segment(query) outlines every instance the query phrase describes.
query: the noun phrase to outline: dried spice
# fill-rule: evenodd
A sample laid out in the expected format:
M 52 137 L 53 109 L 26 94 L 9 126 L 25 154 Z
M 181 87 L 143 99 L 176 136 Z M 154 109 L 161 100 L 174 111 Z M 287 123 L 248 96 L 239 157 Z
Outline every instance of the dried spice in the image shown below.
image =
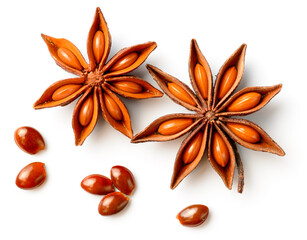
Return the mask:
M 282 88 L 281 84 L 268 87 L 248 87 L 241 90 L 232 95 L 242 79 L 246 47 L 245 43 L 239 47 L 220 69 L 213 87 L 212 74 L 210 68 L 205 58 L 202 54 L 194 38 L 191 42 L 189 65 L 189 72 L 191 83 L 195 93 L 186 85 L 174 77 L 149 64 L 147 67 L 152 76 L 164 92 L 175 102 L 196 113 L 194 114 L 172 114 L 164 116 L 156 120 L 132 139 L 133 143 L 152 141 L 167 141 L 175 139 L 187 133 L 191 132 L 183 142 L 176 156 L 171 184 L 173 190 L 198 164 L 208 148 L 208 158 L 212 166 L 221 177 L 227 188 L 231 189 L 236 164 L 238 171 L 238 192 L 242 192 L 244 183 L 243 166 L 234 141 L 249 149 L 277 154 L 283 156 L 284 152 L 278 144 L 272 140 L 268 134 L 256 124 L 244 119 L 230 118 L 234 116 L 243 116 L 256 112 L 265 106 Z
M 127 195 L 131 195 L 134 190 L 136 186 L 135 180 L 133 175 L 131 171 L 127 168 L 122 166 L 117 165 L 112 167 L 110 173 L 112 181 L 115 187 L 121 192 Z
M 75 145 L 82 145 L 85 140 L 93 130 L 97 122 L 99 114 L 99 109 L 101 109 L 103 117 L 111 126 L 131 139 L 133 135 L 130 117 L 127 108 L 116 94 L 126 98 L 139 99 L 145 99 L 155 97 L 161 97 L 163 94 L 148 83 L 138 77 L 124 75 L 139 67 L 156 47 L 156 42 L 149 42 L 123 49 L 116 54 L 106 63 L 111 47 L 111 38 L 107 24 L 100 9 L 97 8 L 93 23 L 88 34 L 87 47 L 87 51 L 89 63 L 86 62 L 78 48 L 69 41 L 65 39 L 59 39 L 48 36 L 42 34 L 42 37 L 47 45 L 50 53 L 57 64 L 65 70 L 80 77 L 67 79 L 56 82 L 50 86 L 34 104 L 34 109 L 39 109 L 58 106 L 63 106 L 70 103 L 81 95 L 74 109 L 72 123 L 75 136 Z
M 84 178 L 81 182 L 81 187 L 86 191 L 93 194 L 101 195 L 105 195 L 107 194 L 115 191 L 113 184 L 113 182 L 108 178 L 102 175 L 98 174 L 91 174 Z
M 47 176 L 45 168 L 45 164 L 41 162 L 33 162 L 24 167 L 19 173 L 16 178 L 15 182 L 18 187 L 22 189 L 32 189 L 39 186 L 43 183 L 45 182 Z
M 45 149 L 45 143 L 43 138 L 41 134 L 35 129 L 31 127 L 26 126 L 22 126 L 15 130 L 14 134 L 14 138 L 15 142 L 20 149 L 29 154 L 35 154 L 39 152 L 40 151 Z
M 183 226 L 190 227 L 195 227 L 200 225 L 205 222 L 209 214 L 209 209 L 207 206 L 200 204 L 193 204 L 195 205 L 191 205 L 185 208 L 178 213 L 176 217 Z
M 98 211 L 101 215 L 106 216 L 115 214 L 119 212 L 125 208 L 129 201 L 129 197 L 125 196 L 123 193 L 119 192 L 112 192 L 103 197 L 98 206 Z

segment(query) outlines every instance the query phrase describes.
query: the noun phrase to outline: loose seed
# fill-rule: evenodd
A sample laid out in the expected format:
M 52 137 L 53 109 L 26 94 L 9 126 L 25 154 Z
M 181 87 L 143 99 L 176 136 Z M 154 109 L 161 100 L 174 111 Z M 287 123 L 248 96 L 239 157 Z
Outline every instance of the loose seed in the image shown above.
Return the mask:
M 117 88 L 125 92 L 132 93 L 139 93 L 143 91 L 143 87 L 140 85 L 134 82 L 128 81 L 116 81 L 112 82 L 112 85 Z
M 123 117 L 122 112 L 118 105 L 114 100 L 112 97 L 105 93 L 104 94 L 104 99 L 105 105 L 106 107 L 108 112 L 114 120 L 118 121 L 122 120 Z
M 83 103 L 80 109 L 79 114 L 79 121 L 82 126 L 87 126 L 90 122 L 92 118 L 94 110 L 94 106 L 93 97 L 91 96 L 89 96 Z
M 83 70 L 83 68 L 76 56 L 75 56 L 73 52 L 66 48 L 58 48 L 57 53 L 58 56 L 62 62 L 71 67 L 78 70 Z
M 207 206 L 199 204 L 195 204 L 187 207 L 178 213 L 176 217 L 183 226 L 190 227 L 195 227 L 201 225 L 207 219 L 209 212 L 209 210 Z
M 127 195 L 131 195 L 131 194 L 135 188 L 135 186 L 136 186 L 134 177 L 131 171 L 125 167 L 121 166 L 113 166 L 111 169 L 111 178 L 114 185 L 118 190 Z
M 212 149 L 213 156 L 215 160 L 221 167 L 225 167 L 229 161 L 229 152 L 226 144 L 218 132 L 214 132 L 213 134 Z
M 208 97 L 208 81 L 206 72 L 204 67 L 198 63 L 197 63 L 194 69 L 194 74 L 197 86 L 200 92 L 204 99 L 207 99 Z
M 135 52 L 131 52 L 133 53 L 130 53 L 120 59 L 111 67 L 110 71 L 112 71 L 112 72 L 121 70 L 127 68 L 133 64 L 138 58 L 138 54 Z
M 46 177 L 45 164 L 40 162 L 33 162 L 23 168 L 19 173 L 16 178 L 16 184 L 19 188 L 24 189 L 31 189 L 36 187 L 40 185 L 45 181 Z
M 178 85 L 174 83 L 168 83 L 168 88 L 171 93 L 178 98 L 184 102 L 189 104 L 193 106 L 196 106 L 196 104 L 194 100 L 191 97 L 183 88 Z
M 261 94 L 256 92 L 250 92 L 242 95 L 236 99 L 228 106 L 227 110 L 230 112 L 236 112 L 245 111 L 251 109 L 256 106 L 257 106 L 261 99 Z
M 31 127 L 21 127 L 17 129 L 16 129 L 14 134 L 14 138 L 15 142 L 20 149 L 27 153 L 31 154 L 35 154 L 44 149 L 45 149 L 45 143 L 43 138 L 39 132 L 35 129 Z
M 190 141 L 185 148 L 183 153 L 182 155 L 182 159 L 185 164 L 188 164 L 195 160 L 195 159 L 197 156 L 201 147 L 203 135 L 203 131 L 199 131 Z
M 80 86 L 82 85 L 74 84 L 68 84 L 58 88 L 52 95 L 52 99 L 55 101 L 57 101 L 65 98 L 69 96 L 75 92 L 82 87 Z
M 228 68 L 225 72 L 221 80 L 219 85 L 218 96 L 219 99 L 222 99 L 227 93 L 233 85 L 236 79 L 237 75 L 237 70 L 234 65 L 233 67 Z
M 81 187 L 86 191 L 90 193 L 100 195 L 104 195 L 115 191 L 112 181 L 108 178 L 102 175 L 97 174 L 93 174 L 84 178 L 81 183 Z
M 243 124 L 235 123 L 229 123 L 231 122 L 227 123 L 227 127 L 237 136 L 241 139 L 247 142 L 251 143 L 255 143 L 259 142 L 261 138 L 259 133 L 256 130 L 249 126 Z
M 104 216 L 111 215 L 112 215 L 119 212 L 120 211 L 125 208 L 129 201 L 129 197 L 126 196 L 120 192 L 112 192 L 114 193 L 110 193 L 103 197 L 99 204 L 98 209 L 99 213 Z
M 102 58 L 104 51 L 105 44 L 103 32 L 99 30 L 95 33 L 93 40 L 93 51 L 95 59 L 97 64 L 99 64 Z
M 172 135 L 178 133 L 183 130 L 185 129 L 193 123 L 193 119 L 187 118 L 177 118 L 179 119 L 174 119 L 168 120 L 164 122 L 159 126 L 158 131 L 160 134 L 165 135 Z

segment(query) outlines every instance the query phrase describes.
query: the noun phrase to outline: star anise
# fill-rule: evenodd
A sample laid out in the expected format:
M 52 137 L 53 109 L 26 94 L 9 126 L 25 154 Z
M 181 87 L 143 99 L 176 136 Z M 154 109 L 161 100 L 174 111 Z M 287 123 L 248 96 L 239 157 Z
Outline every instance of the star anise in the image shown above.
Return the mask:
M 234 141 L 249 149 L 273 153 L 279 155 L 285 155 L 284 151 L 272 140 L 266 132 L 253 122 L 244 119 L 230 118 L 234 116 L 242 116 L 256 112 L 266 105 L 282 88 L 281 84 L 268 87 L 248 87 L 241 90 L 232 95 L 242 79 L 246 47 L 245 43 L 226 61 L 219 71 L 213 87 L 211 70 L 205 58 L 202 54 L 195 40 L 191 40 L 189 64 L 189 72 L 191 84 L 196 94 L 186 85 L 174 77 L 165 73 L 156 67 L 149 65 L 147 67 L 154 80 L 158 83 L 163 91 L 175 102 L 196 113 L 194 114 L 172 114 L 161 117 L 154 121 L 144 130 L 132 138 L 133 143 L 152 141 L 166 141 L 175 139 L 191 131 L 187 138 L 183 141 L 176 157 L 171 184 L 172 190 L 198 165 L 204 154 L 206 149 L 208 150 L 208 158 L 212 166 L 221 177 L 227 188 L 231 189 L 236 164 L 238 171 L 238 192 L 242 192 L 244 183 L 243 166 Z
M 111 37 L 106 22 L 100 9 L 97 8 L 93 23 L 88 34 L 87 47 L 87 52 L 89 60 L 89 65 L 85 60 L 76 46 L 66 39 L 59 39 L 48 36 L 42 34 L 42 37 L 47 45 L 50 53 L 57 64 L 65 70 L 80 77 L 61 80 L 51 85 L 34 104 L 35 109 L 67 105 L 81 95 L 74 109 L 72 123 L 75 136 L 75 145 L 82 145 L 85 140 L 93 130 L 96 124 L 99 114 L 99 108 L 101 109 L 103 117 L 110 125 L 131 139 L 133 135 L 130 117 L 127 109 L 124 104 L 116 94 L 128 98 L 139 99 L 143 99 L 155 97 L 160 97 L 164 94 L 156 89 L 148 83 L 141 79 L 134 76 L 130 76 L 124 75 L 139 67 L 156 47 L 156 42 L 149 42 L 123 49 L 116 54 L 106 63 L 111 47 Z

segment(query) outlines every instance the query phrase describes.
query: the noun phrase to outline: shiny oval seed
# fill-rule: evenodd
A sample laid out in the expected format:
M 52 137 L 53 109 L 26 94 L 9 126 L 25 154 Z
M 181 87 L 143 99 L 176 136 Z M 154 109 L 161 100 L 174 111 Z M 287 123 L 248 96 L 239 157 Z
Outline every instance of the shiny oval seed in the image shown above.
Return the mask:
M 174 83 L 168 83 L 168 88 L 171 93 L 176 97 L 182 101 L 189 104 L 193 106 L 196 106 L 196 104 L 194 100 L 192 98 L 183 88 L 178 85 Z
M 79 123 L 83 126 L 87 126 L 90 122 L 92 119 L 93 114 L 94 110 L 94 106 L 93 97 L 91 95 L 87 97 L 87 98 L 83 103 L 80 109 L 79 114 Z
M 104 36 L 102 31 L 98 30 L 95 34 L 93 38 L 93 51 L 95 59 L 97 64 L 99 64 L 102 58 L 104 51 L 105 45 Z
M 127 195 L 131 195 L 131 194 L 135 188 L 135 186 L 136 186 L 134 177 L 131 171 L 125 167 L 121 166 L 113 166 L 111 169 L 111 178 L 114 185 L 118 190 Z
M 40 185 L 45 181 L 46 177 L 45 164 L 40 162 L 33 162 L 24 167 L 19 173 L 16 178 L 16 184 L 19 188 L 24 189 L 31 189 L 36 187 Z
M 208 81 L 206 72 L 204 67 L 198 63 L 197 63 L 194 69 L 194 74 L 197 86 L 200 92 L 204 99 L 207 99 L 208 97 Z
M 120 59 L 111 67 L 110 71 L 118 71 L 127 68 L 133 64 L 138 58 L 138 54 L 135 52 L 133 52 L 126 55 Z
M 193 119 L 189 118 L 176 118 L 178 119 L 174 119 L 168 120 L 164 122 L 160 125 L 157 132 L 163 135 L 172 135 L 178 133 L 183 130 L 190 126 L 193 122 Z
M 256 130 L 249 126 L 243 124 L 235 123 L 229 123 L 231 122 L 227 123 L 227 127 L 238 137 L 243 140 L 250 143 L 255 143 L 259 142 L 261 138 L 259 133 Z
M 228 106 L 227 110 L 230 112 L 237 112 L 249 110 L 258 105 L 261 99 L 261 94 L 256 92 L 250 92 L 242 95 L 236 99 Z
M 57 90 L 56 89 L 52 95 L 52 99 L 55 101 L 57 101 L 65 98 L 69 96 L 75 92 L 82 87 L 78 84 L 68 84 L 61 87 L 60 86 Z
M 21 127 L 15 130 L 14 137 L 15 142 L 20 149 L 27 153 L 31 154 L 35 154 L 44 149 L 45 149 L 45 143 L 43 138 L 39 132 L 35 129 L 34 128 L 25 126 L 26 127 Z
M 177 214 L 177 218 L 182 225 L 188 227 L 195 227 L 201 225 L 207 218 L 209 214 L 209 210 L 207 206 L 199 204 L 194 204 L 196 205 L 192 205 L 185 208 Z
M 114 193 L 110 193 L 103 197 L 99 204 L 98 208 L 98 212 L 102 215 L 105 216 L 112 215 L 119 212 L 120 211 L 125 208 L 129 201 L 129 197 L 125 196 L 123 193 L 119 192 L 112 192 Z
M 118 89 L 119 89 L 125 92 L 132 93 L 139 93 L 143 91 L 143 87 L 140 85 L 134 82 L 128 81 L 115 81 L 111 83 L 113 84 L 112 85 Z
M 185 164 L 188 164 L 195 160 L 195 159 L 197 156 L 201 147 L 203 135 L 203 132 L 199 131 L 190 141 L 186 146 L 182 155 L 182 159 Z
M 112 97 L 105 93 L 104 94 L 104 99 L 105 105 L 106 107 L 108 112 L 114 120 L 118 121 L 122 120 L 123 117 L 122 112 L 118 105 L 114 100 Z
M 57 53 L 58 56 L 63 63 L 71 67 L 72 68 L 79 70 L 83 70 L 83 68 L 76 56 L 75 56 L 73 52 L 66 48 L 58 48 Z
M 237 75 L 237 70 L 235 66 L 231 66 L 233 67 L 228 68 L 225 72 L 221 80 L 219 85 L 218 96 L 219 99 L 222 99 L 227 93 L 233 85 L 236 79 Z
M 229 152 L 226 144 L 218 132 L 214 132 L 213 134 L 212 147 L 212 151 L 214 159 L 221 167 L 225 167 L 229 161 Z
M 107 194 L 115 191 L 112 181 L 108 178 L 102 175 L 98 174 L 93 174 L 84 178 L 81 182 L 81 187 L 86 191 L 93 194 L 101 195 L 105 195 Z

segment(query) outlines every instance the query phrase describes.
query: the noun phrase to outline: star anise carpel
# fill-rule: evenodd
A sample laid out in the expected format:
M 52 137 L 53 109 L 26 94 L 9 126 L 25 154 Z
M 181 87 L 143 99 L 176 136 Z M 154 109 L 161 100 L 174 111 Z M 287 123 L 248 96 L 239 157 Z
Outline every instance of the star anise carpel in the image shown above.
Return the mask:
M 135 143 L 151 141 L 169 141 L 180 137 L 189 132 L 188 136 L 183 140 L 176 157 L 171 184 L 173 190 L 191 171 L 195 169 L 203 157 L 207 148 L 209 162 L 222 179 L 228 189 L 232 188 L 235 167 L 237 166 L 239 179 L 238 184 L 238 192 L 242 192 L 244 183 L 243 166 L 235 142 L 249 149 L 277 154 L 281 156 L 285 154 L 281 148 L 264 130 L 254 123 L 248 120 L 239 118 L 233 118 L 233 116 L 243 116 L 256 112 L 265 106 L 282 88 L 282 84 L 266 87 L 247 87 L 235 93 L 234 92 L 242 79 L 244 68 L 246 45 L 241 45 L 225 62 L 217 74 L 215 83 L 213 86 L 212 74 L 208 63 L 194 39 L 191 42 L 189 64 L 189 75 L 194 92 L 185 84 L 174 77 L 151 65 L 146 65 L 153 78 L 159 85 L 165 94 L 175 102 L 196 113 L 192 114 L 170 114 L 157 119 L 141 132 L 134 136 L 131 142 Z
M 78 77 L 58 81 L 48 87 L 39 99 L 34 104 L 34 109 L 39 109 L 58 106 L 64 106 L 70 103 L 79 97 L 73 113 L 72 124 L 75 136 L 75 145 L 82 145 L 85 140 L 93 130 L 98 120 L 100 109 L 103 117 L 111 126 L 131 139 L 133 135 L 131 126 L 131 122 L 128 110 L 122 101 L 116 94 L 126 98 L 139 99 L 145 99 L 155 97 L 160 97 L 164 94 L 145 81 L 137 77 L 126 75 L 140 66 L 157 46 L 155 42 L 149 42 L 122 49 L 107 62 L 111 46 L 111 38 L 107 24 L 100 9 L 97 8 L 93 22 L 88 34 L 87 45 L 88 63 L 74 44 L 67 40 L 62 38 L 55 38 L 42 34 L 42 37 L 48 48 L 51 55 L 57 64 L 65 70 L 78 76 Z

